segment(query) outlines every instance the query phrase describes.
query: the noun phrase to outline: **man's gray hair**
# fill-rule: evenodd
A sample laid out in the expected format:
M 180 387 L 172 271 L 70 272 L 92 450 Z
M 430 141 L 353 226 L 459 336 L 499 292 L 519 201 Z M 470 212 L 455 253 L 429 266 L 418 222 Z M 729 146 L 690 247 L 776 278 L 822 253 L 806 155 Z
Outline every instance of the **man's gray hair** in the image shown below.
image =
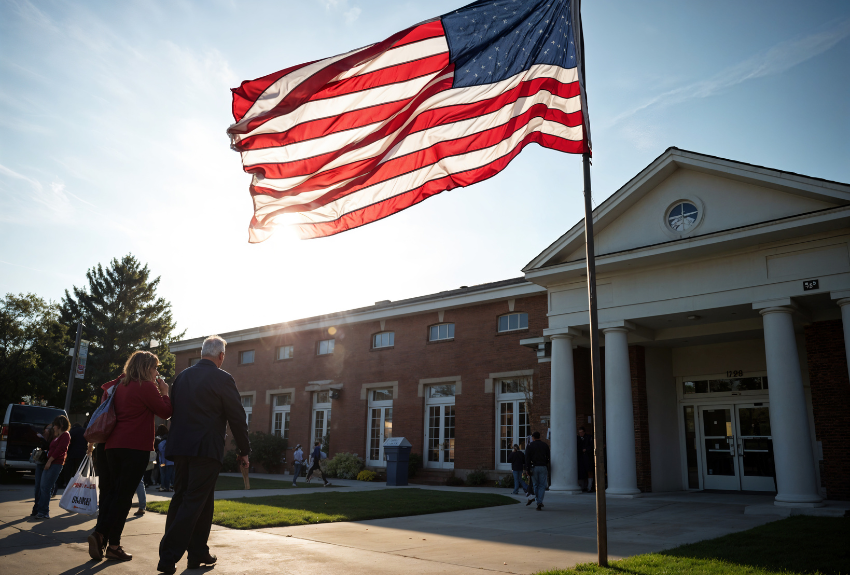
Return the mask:
M 206 338 L 203 343 L 201 353 L 202 357 L 213 357 L 218 358 L 218 355 L 225 352 L 226 341 L 221 337 L 217 335 L 213 335 Z

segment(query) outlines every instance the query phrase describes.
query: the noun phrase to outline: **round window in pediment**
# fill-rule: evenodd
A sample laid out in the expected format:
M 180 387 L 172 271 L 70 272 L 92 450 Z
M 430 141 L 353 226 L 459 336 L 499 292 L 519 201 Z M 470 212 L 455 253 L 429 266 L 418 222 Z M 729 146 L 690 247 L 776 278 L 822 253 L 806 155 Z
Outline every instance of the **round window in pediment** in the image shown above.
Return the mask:
M 695 204 L 688 201 L 680 201 L 673 205 L 667 215 L 667 222 L 669 226 L 673 231 L 682 233 L 687 232 L 696 226 L 700 215 L 699 210 Z

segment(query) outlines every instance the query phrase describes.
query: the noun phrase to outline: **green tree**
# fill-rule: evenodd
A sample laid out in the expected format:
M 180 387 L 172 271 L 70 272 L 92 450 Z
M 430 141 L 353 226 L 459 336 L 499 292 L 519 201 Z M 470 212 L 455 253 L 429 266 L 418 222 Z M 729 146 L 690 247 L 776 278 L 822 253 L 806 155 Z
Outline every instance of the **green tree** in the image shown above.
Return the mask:
M 67 289 L 61 307 L 61 320 L 72 329 L 78 321 L 84 322 L 83 339 L 90 341 L 84 386 L 77 381 L 72 405 L 80 409 L 94 405 L 100 394 L 99 386 L 119 375 L 128 357 L 136 350 L 148 350 L 157 354 L 161 362 L 160 373 L 167 379 L 175 375 L 175 359 L 168 349 L 168 343 L 182 337 L 183 333 L 175 333 L 176 325 L 173 320 L 170 302 L 156 295 L 161 277 L 152 278 L 147 265 L 142 265 L 131 253 L 120 259 L 114 258 L 106 269 L 100 264 L 86 272 L 88 286 L 84 288 L 73 287 L 71 294 Z M 151 347 L 152 339 L 155 347 Z
M 59 321 L 59 306 L 55 303 L 46 301 L 34 294 L 7 294 L 0 302 L 0 383 L 0 408 L 5 409 L 7 404 L 21 402 L 24 396 L 28 396 L 32 401 L 57 406 L 63 406 L 68 372 L 70 368 L 70 359 L 67 354 L 66 328 Z

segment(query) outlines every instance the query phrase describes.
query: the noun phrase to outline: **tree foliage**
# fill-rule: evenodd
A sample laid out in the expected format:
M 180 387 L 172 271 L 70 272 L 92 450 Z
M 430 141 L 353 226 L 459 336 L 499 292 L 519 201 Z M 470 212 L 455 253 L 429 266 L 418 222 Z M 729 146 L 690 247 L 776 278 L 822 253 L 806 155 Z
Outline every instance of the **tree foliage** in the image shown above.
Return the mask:
M 146 350 L 156 353 L 161 361 L 160 373 L 167 378 L 174 377 L 175 359 L 168 349 L 168 342 L 181 338 L 183 333 L 175 334 L 176 325 L 173 319 L 170 303 L 156 293 L 161 278 L 152 278 L 147 265 L 142 265 L 131 253 L 120 259 L 114 258 L 106 269 L 100 264 L 86 271 L 88 286 L 81 288 L 74 286 L 70 293 L 67 289 L 61 305 L 61 321 L 72 329 L 78 321 L 84 322 L 83 339 L 90 341 L 84 384 L 74 390 L 73 406 L 80 408 L 91 406 L 99 395 L 99 386 L 116 377 L 133 351 Z M 158 345 L 151 349 L 151 339 Z
M 59 305 L 31 294 L 7 294 L 0 302 L 0 383 L 0 408 L 4 408 L 9 403 L 19 403 L 26 395 L 34 402 L 60 406 L 64 405 L 64 394 L 71 360 L 67 355 L 67 343 L 66 328 L 59 322 Z

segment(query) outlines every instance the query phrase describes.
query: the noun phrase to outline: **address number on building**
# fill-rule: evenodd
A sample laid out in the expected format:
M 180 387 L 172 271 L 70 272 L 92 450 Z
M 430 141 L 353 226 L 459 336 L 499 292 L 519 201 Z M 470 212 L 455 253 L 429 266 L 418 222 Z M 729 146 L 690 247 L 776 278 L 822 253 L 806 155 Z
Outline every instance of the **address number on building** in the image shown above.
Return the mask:
M 727 377 L 742 377 L 743 375 L 743 370 L 729 370 L 731 371 L 727 371 Z
M 819 279 L 814 279 L 812 280 L 807 280 L 803 282 L 804 291 L 807 291 L 819 289 Z

